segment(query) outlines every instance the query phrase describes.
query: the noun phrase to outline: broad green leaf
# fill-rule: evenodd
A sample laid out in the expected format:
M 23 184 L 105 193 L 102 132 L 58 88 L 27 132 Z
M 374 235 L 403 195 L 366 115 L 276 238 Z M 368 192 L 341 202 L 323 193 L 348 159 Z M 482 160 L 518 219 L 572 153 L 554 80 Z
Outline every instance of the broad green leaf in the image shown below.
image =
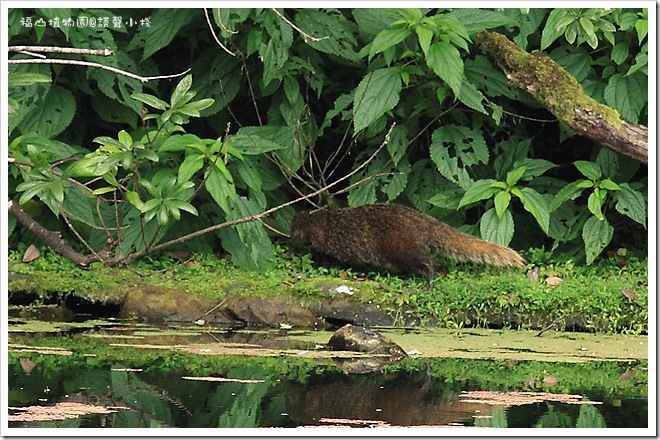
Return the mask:
M 599 180 L 602 176 L 602 171 L 597 163 L 593 162 L 585 161 L 575 161 L 574 164 L 575 166 L 584 176 L 593 181 Z
M 599 182 L 598 187 L 602 189 L 613 191 L 619 191 L 621 187 L 610 179 L 604 179 Z
M 541 40 L 540 49 L 542 51 L 546 49 L 558 38 L 563 35 L 568 24 L 566 18 L 567 10 L 562 8 L 556 8 L 551 11 L 543 29 Z
M 618 42 L 612 49 L 610 56 L 611 60 L 615 62 L 617 65 L 621 65 L 627 58 L 629 54 L 629 45 L 622 42 Z
M 348 196 L 348 205 L 352 207 L 356 206 L 360 206 L 366 204 L 371 204 L 376 202 L 375 179 L 369 179 L 362 184 L 358 186 L 351 190 Z
M 519 23 L 508 17 L 502 11 L 491 11 L 486 9 L 474 8 L 458 8 L 445 15 L 454 18 L 464 26 L 467 32 L 472 36 L 482 30 L 496 28 L 502 26 L 512 27 L 513 26 L 519 26 Z
M 139 210 L 142 211 L 142 210 L 144 203 L 140 198 L 139 194 L 137 192 L 133 191 L 128 191 L 126 194 L 126 198 L 131 205 L 132 205 Z
M 641 43 L 646 37 L 648 33 L 648 20 L 646 19 L 641 19 L 636 21 L 634 26 L 637 33 L 638 41 L 639 42 Z
M 235 134 L 228 137 L 226 143 L 237 150 L 240 154 L 249 155 L 254 155 L 261 154 L 272 151 L 284 149 L 285 146 L 272 141 L 259 133 L 261 127 L 244 127 Z
M 226 178 L 226 174 L 216 167 L 212 167 L 205 183 L 205 187 L 216 203 L 224 212 L 228 212 L 230 205 L 237 196 L 233 182 Z
M 638 122 L 642 110 L 648 102 L 648 80 L 647 76 L 640 73 L 625 76 L 623 73 L 616 73 L 609 78 L 608 83 L 604 91 L 604 98 L 607 105 L 615 109 L 620 113 L 622 117 L 634 123 Z
M 488 114 L 482 103 L 485 98 L 483 94 L 470 82 L 467 79 L 463 78 L 461 84 L 460 91 L 457 97 L 457 99 L 470 108 L 471 108 L 484 114 Z
M 485 212 L 480 221 L 480 228 L 481 236 L 484 240 L 504 246 L 507 246 L 510 242 L 513 236 L 515 228 L 512 215 L 509 209 L 503 212 L 502 218 L 498 216 L 494 208 L 491 208 Z
M 49 182 L 44 180 L 38 180 L 34 181 L 23 182 L 16 186 L 16 190 L 22 193 L 19 199 L 19 204 L 23 205 L 33 198 L 36 195 L 42 193 L 48 189 Z
M 599 220 L 606 220 L 602 212 L 602 205 L 603 201 L 598 188 L 594 188 L 594 191 L 589 195 L 587 205 L 590 212 Z
M 357 42 L 357 28 L 354 22 L 350 20 L 339 10 L 326 8 L 322 9 L 310 8 L 302 8 L 295 15 L 295 21 L 297 26 L 313 37 L 321 38 L 321 41 L 314 41 L 306 38 L 305 43 L 311 47 L 321 52 L 338 56 L 348 60 L 357 62 L 358 58 L 356 50 Z
M 127 50 L 130 51 L 138 48 L 143 49 L 141 61 L 144 61 L 156 52 L 167 46 L 177 34 L 183 26 L 189 23 L 195 18 L 199 18 L 200 10 L 192 8 L 164 8 L 158 9 L 150 15 L 150 26 L 140 26 L 129 44 Z
M 399 100 L 401 88 L 401 79 L 395 68 L 382 68 L 369 73 L 364 77 L 355 90 L 353 110 L 354 133 L 358 133 L 378 118 L 395 107 Z
M 457 48 L 453 45 L 442 40 L 431 45 L 425 58 L 428 66 L 449 86 L 456 97 L 460 95 L 462 81 L 464 76 L 464 67 L 462 58 Z
M 438 170 L 445 178 L 467 190 L 475 182 L 468 171 L 469 167 L 477 164 L 488 163 L 489 155 L 488 149 L 482 135 L 479 131 L 462 126 L 452 125 L 445 125 L 435 130 L 432 135 L 432 140 L 430 148 L 430 155 Z
M 548 170 L 555 167 L 555 164 L 549 161 L 543 159 L 539 159 L 525 158 L 520 164 L 525 167 L 525 171 L 519 180 L 525 181 L 529 181 L 543 174 Z
M 22 133 L 34 132 L 45 136 L 52 139 L 65 130 L 71 123 L 76 110 L 76 102 L 72 93 L 68 90 L 56 85 L 52 85 L 44 98 L 18 125 Z
M 33 72 L 9 72 L 7 78 L 7 83 L 9 87 L 27 87 L 39 83 L 51 83 L 52 81 L 50 76 L 44 74 Z
M 502 191 L 497 193 L 494 199 L 494 204 L 495 210 L 500 220 L 504 214 L 509 206 L 511 198 L 511 194 L 506 191 Z
M 584 180 L 572 182 L 564 186 L 557 194 L 554 198 L 550 207 L 550 211 L 553 212 L 567 200 L 573 200 L 580 196 L 584 190 L 579 184 Z
M 628 183 L 623 183 L 619 185 L 620 191 L 616 193 L 617 202 L 614 208 L 620 213 L 627 216 L 638 223 L 646 227 L 647 207 L 645 200 L 644 195 L 638 191 L 633 189 Z
M 116 169 L 116 162 L 103 155 L 91 155 L 91 156 L 80 159 L 72 163 L 65 171 L 64 175 L 74 177 L 96 177 L 101 176 L 115 169 Z
M 600 220 L 595 217 L 590 217 L 585 223 L 582 232 L 582 237 L 585 244 L 586 258 L 586 263 L 591 264 L 605 248 L 610 242 L 613 236 L 614 228 L 605 220 Z
M 526 171 L 526 167 L 524 166 L 520 166 L 515 169 L 511 171 L 508 172 L 506 176 L 506 181 L 507 185 L 512 186 L 514 186 L 521 178 L 525 173 Z
M 141 102 L 145 104 L 156 109 L 165 110 L 171 106 L 166 102 L 152 95 L 144 93 L 133 93 L 130 97 Z
M 542 195 L 532 188 L 520 188 L 520 194 L 518 195 L 523 205 L 524 209 L 532 214 L 543 231 L 547 234 L 549 226 L 549 211 L 545 200 Z
M 422 24 L 415 27 L 415 31 L 417 35 L 420 47 L 425 55 L 427 54 L 433 37 L 433 31 L 423 24 Z
M 180 183 L 190 180 L 194 174 L 202 168 L 204 164 L 204 155 L 202 154 L 190 153 L 186 157 L 179 166 L 178 173 L 177 182 Z
M 181 101 L 185 97 L 191 95 L 187 95 L 189 90 L 192 85 L 192 75 L 186 75 L 179 82 L 174 89 L 172 93 L 172 97 L 170 99 L 170 105 L 175 108 Z
M 501 191 L 491 185 L 495 182 L 493 179 L 481 179 L 469 187 L 463 196 L 459 204 L 459 208 L 466 206 L 479 201 L 493 197 L 497 193 Z
M 392 28 L 384 29 L 376 35 L 371 44 L 369 55 L 369 61 L 377 54 L 382 52 L 391 47 L 395 46 L 411 34 L 411 29 L 407 27 L 394 27 Z

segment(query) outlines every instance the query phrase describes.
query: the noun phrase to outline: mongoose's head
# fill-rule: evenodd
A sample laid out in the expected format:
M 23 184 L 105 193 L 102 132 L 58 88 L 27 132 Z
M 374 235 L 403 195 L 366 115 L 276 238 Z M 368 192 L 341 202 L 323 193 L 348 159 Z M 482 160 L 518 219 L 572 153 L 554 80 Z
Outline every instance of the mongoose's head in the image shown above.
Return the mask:
M 290 245 L 297 249 L 301 249 L 311 243 L 318 242 L 324 234 L 325 224 L 325 218 L 326 210 L 321 210 L 313 211 L 302 211 L 295 214 L 292 220 L 290 236 Z

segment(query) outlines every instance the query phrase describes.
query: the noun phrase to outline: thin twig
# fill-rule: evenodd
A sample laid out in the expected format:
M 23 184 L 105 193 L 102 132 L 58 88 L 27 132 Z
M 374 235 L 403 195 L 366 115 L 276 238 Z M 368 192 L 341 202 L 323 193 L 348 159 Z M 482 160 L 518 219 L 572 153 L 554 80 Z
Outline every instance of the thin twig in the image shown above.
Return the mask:
M 306 33 L 299 28 L 289 20 L 275 8 L 269 8 L 273 11 L 283 20 L 287 23 L 293 28 L 297 30 L 300 34 L 302 34 L 306 42 L 307 37 L 308 38 L 315 42 L 317 42 L 325 40 L 330 38 L 330 36 L 321 37 L 319 38 L 313 37 L 310 35 Z
M 92 67 L 102 69 L 134 79 L 138 80 L 144 83 L 153 80 L 167 79 L 179 77 L 185 75 L 191 70 L 190 68 L 180 73 L 168 75 L 145 77 L 138 75 L 116 68 L 93 62 L 77 60 L 53 59 L 22 59 L 18 60 L 8 60 L 8 64 L 53 64 L 74 65 Z
M 221 43 L 217 35 L 214 30 L 211 22 L 210 19 L 207 8 L 204 8 L 204 12 L 209 29 L 210 30 L 213 37 L 218 45 L 226 52 L 230 55 L 235 57 L 236 55 L 225 46 Z

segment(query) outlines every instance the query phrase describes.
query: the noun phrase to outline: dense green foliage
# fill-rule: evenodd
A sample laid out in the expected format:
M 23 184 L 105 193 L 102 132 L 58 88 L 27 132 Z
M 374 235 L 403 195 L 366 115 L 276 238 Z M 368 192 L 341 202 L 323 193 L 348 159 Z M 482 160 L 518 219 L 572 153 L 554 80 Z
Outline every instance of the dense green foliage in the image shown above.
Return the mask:
M 617 110 L 625 120 L 645 124 L 648 118 L 647 9 L 299 9 L 293 10 L 257 9 L 13 9 L 9 11 L 9 43 L 113 50 L 113 56 L 58 54 L 49 56 L 100 63 L 144 76 L 171 75 L 190 70 L 186 76 L 147 82 L 86 65 L 9 64 L 9 155 L 17 161 L 10 165 L 9 194 L 31 215 L 49 228 L 61 230 L 80 250 L 97 251 L 111 238 L 115 258 L 147 251 L 153 246 L 219 223 L 254 215 L 318 189 L 356 170 L 350 178 L 323 192 L 324 203 L 357 205 L 381 201 L 406 203 L 499 244 L 549 249 L 565 259 L 592 262 L 609 246 L 646 251 L 647 170 L 629 159 L 578 136 L 518 90 L 512 89 L 501 71 L 484 54 L 474 34 L 485 29 L 501 32 L 527 51 L 542 49 L 574 76 L 593 98 Z M 287 207 L 260 221 L 246 222 L 216 231 L 220 244 L 235 264 L 252 269 L 267 269 L 275 263 L 271 230 L 286 231 L 294 208 Z M 68 17 L 107 23 L 107 27 L 52 26 L 53 20 Z M 213 251 L 219 246 L 207 237 L 186 242 L 194 250 Z M 11 218 L 12 243 L 31 241 Z M 11 53 L 10 62 L 35 58 L 25 53 Z

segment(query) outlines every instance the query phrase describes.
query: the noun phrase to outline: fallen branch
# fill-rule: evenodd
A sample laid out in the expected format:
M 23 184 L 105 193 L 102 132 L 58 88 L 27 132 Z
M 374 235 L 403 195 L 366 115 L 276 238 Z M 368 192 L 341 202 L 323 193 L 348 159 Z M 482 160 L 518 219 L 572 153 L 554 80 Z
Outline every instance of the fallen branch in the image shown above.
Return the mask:
M 546 55 L 539 52 L 529 54 L 520 48 L 503 35 L 493 32 L 481 31 L 477 37 L 490 56 L 503 71 L 512 85 L 526 91 L 561 121 L 567 124 L 577 133 L 593 140 L 604 146 L 644 164 L 648 165 L 648 128 L 642 125 L 635 125 L 621 119 L 616 111 L 596 101 L 586 94 L 578 82 L 560 66 Z

